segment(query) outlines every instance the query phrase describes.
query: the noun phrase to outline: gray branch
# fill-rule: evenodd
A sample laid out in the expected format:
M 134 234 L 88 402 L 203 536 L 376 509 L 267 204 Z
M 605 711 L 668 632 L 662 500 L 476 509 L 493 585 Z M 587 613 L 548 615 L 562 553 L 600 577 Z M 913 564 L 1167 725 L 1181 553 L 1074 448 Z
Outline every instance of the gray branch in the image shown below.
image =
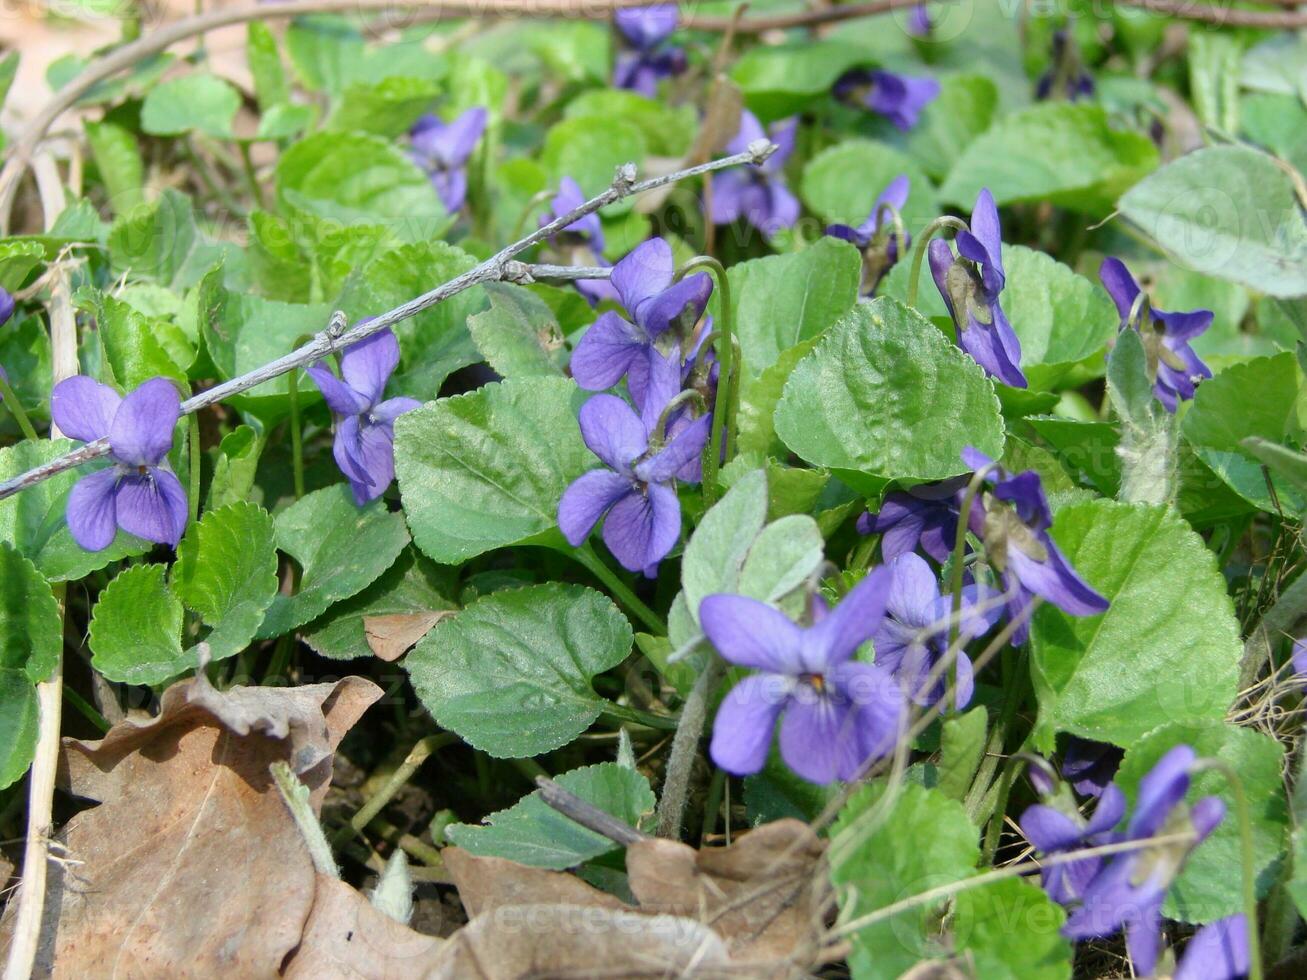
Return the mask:
M 647 835 L 577 796 L 546 776 L 537 776 L 536 781 L 541 799 L 548 806 L 586 828 L 625 847 L 647 839 Z
M 508 246 L 470 270 L 393 309 L 348 328 L 343 313 L 336 312 L 327 326 L 304 345 L 254 370 L 199 393 L 181 403 L 182 414 L 193 413 L 328 356 L 375 333 L 414 316 L 464 290 L 487 282 L 504 281 L 526 283 L 541 279 L 607 278 L 611 271 L 595 267 L 535 266 L 517 261 L 515 256 L 564 230 L 574 222 L 619 200 L 705 173 L 745 164 L 760 165 L 777 150 L 776 145 L 766 140 L 757 140 L 740 153 L 643 181 L 636 181 L 637 169 L 633 162 L 620 166 L 611 185 L 600 194 Z M 60 473 L 109 454 L 108 438 L 101 438 L 0 484 L 0 499 L 4 499 Z

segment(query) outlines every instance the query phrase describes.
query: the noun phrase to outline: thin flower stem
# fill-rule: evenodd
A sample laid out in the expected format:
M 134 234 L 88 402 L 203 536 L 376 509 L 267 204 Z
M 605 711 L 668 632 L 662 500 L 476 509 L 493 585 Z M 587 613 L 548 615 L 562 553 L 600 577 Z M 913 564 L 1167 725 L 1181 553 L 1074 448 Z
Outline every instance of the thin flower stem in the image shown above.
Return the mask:
M 633 724 L 652 729 L 664 731 L 675 731 L 678 725 L 678 718 L 671 716 L 666 716 L 605 700 L 600 713 L 618 722 Z
M 287 373 L 287 384 L 290 416 L 289 421 L 292 449 L 292 467 L 294 494 L 297 500 L 302 498 L 305 492 L 302 435 L 298 390 L 298 369 L 293 369 Z
M 189 447 L 189 465 L 188 526 L 193 527 L 198 519 L 201 482 L 201 437 L 198 416 L 193 414 L 189 418 L 188 425 Z
M 976 471 L 969 482 L 962 500 L 952 556 L 952 563 L 950 579 L 951 613 L 949 632 L 949 647 L 956 645 L 960 629 L 963 583 L 964 561 L 970 514 L 982 484 L 997 464 L 990 464 Z M 955 691 L 958 681 L 956 656 L 950 669 L 950 684 Z
M 99 711 L 71 688 L 65 685 L 63 689 L 63 695 L 66 702 L 102 733 L 106 733 L 112 728 L 110 724 Z
M 252 157 L 251 144 L 243 140 L 238 143 L 244 173 L 250 186 L 250 190 L 256 204 L 260 208 L 266 207 L 263 191 L 259 183 Z
M 425 737 L 416 742 L 403 761 L 390 775 L 385 782 L 332 838 L 332 845 L 339 847 L 366 828 L 434 752 L 457 741 L 457 736 L 451 732 L 440 732 Z
M 26 440 L 36 440 L 38 437 L 15 392 L 10 384 L 4 376 L 0 373 L 0 396 L 5 406 L 13 416 Z
M 587 541 L 582 547 L 568 549 L 564 552 L 574 558 L 597 578 L 632 612 L 649 628 L 658 635 L 666 635 L 667 629 L 662 619 L 640 599 L 635 594 L 618 575 L 601 560 Z
M 676 275 L 677 280 L 698 269 L 706 270 L 713 277 L 719 298 L 718 315 L 720 323 L 715 324 L 717 358 L 720 367 L 709 442 L 703 466 L 703 493 L 707 506 L 711 506 L 719 496 L 718 475 L 722 457 L 723 436 L 725 436 L 728 455 L 734 443 L 733 420 L 733 402 L 736 390 L 731 379 L 735 371 L 733 341 L 733 312 L 729 279 L 724 267 L 716 258 L 700 254 L 683 265 Z
M 918 295 L 920 272 L 928 243 L 936 234 L 946 228 L 952 228 L 956 231 L 969 231 L 968 225 L 957 217 L 946 215 L 935 218 L 920 234 L 914 251 L 908 286 L 907 305 L 915 308 Z
M 682 707 L 680 719 L 673 740 L 658 808 L 656 833 L 660 837 L 679 840 L 690 779 L 705 725 L 712 697 L 726 674 L 726 662 L 713 652 Z
M 1223 759 L 1209 757 L 1198 760 L 1196 770 L 1210 769 L 1218 772 L 1224 777 L 1234 796 L 1240 832 L 1244 916 L 1246 920 L 1249 963 L 1249 980 L 1262 980 L 1263 972 L 1257 909 L 1255 856 L 1250 811 L 1247 797 L 1242 780 L 1233 767 Z

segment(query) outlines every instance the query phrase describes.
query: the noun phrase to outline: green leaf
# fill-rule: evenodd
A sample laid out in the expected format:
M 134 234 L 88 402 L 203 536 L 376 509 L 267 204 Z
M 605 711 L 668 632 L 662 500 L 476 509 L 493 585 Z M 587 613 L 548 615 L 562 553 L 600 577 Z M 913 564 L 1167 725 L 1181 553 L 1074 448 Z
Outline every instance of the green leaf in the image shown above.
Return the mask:
M 52 352 L 49 332 L 41 316 L 27 316 L 16 322 L 11 321 L 0 332 L 0 361 L 8 375 L 9 383 L 30 417 L 48 417 L 52 378 Z
M 1238 132 L 1240 111 L 1239 83 L 1241 44 L 1238 39 L 1224 34 L 1205 33 L 1195 35 L 1190 44 L 1188 59 L 1190 90 L 1194 108 L 1199 120 L 1203 125 L 1230 134 Z
M 500 758 L 533 756 L 562 747 L 586 730 L 599 715 L 605 702 L 590 687 L 593 676 L 618 665 L 632 652 L 633 632 L 625 617 L 606 596 L 585 587 L 554 583 L 493 592 L 437 625 L 403 661 L 419 697 L 440 726 L 454 731 L 472 746 Z
M 988 720 L 988 713 L 982 704 L 965 713 L 949 718 L 943 723 L 941 738 L 941 755 L 938 770 L 938 790 L 951 799 L 963 801 L 969 790 L 984 753 Z
M 786 350 L 821 333 L 856 304 L 862 273 L 862 259 L 856 248 L 838 239 L 824 237 L 800 252 L 751 260 L 732 266 L 728 273 L 735 316 L 734 325 L 746 367 L 755 375 L 776 362 Z M 721 299 L 714 297 L 714 311 Z
M 1193 445 L 1228 452 L 1241 451 L 1243 439 L 1253 437 L 1279 442 L 1299 431 L 1297 408 L 1303 378 L 1293 354 L 1286 352 L 1270 357 L 1257 358 L 1242 364 L 1233 365 L 1199 385 L 1192 406 L 1185 416 L 1182 425 L 1182 433 Z
M 12 239 L 0 242 L 0 286 L 12 292 L 17 290 L 23 283 L 30 272 L 46 258 L 46 247 L 39 241 Z
M 741 567 L 736 588 L 740 594 L 771 602 L 777 602 L 803 584 L 819 568 L 824 556 L 824 540 L 816 521 L 806 514 L 790 514 L 770 523 L 757 535 Z
M 0 502 L 0 541 L 11 545 L 33 562 L 47 581 L 73 581 L 124 557 L 141 554 L 152 546 L 120 530 L 110 547 L 98 552 L 86 552 L 72 538 L 64 519 L 67 496 L 78 480 L 103 467 L 103 462 L 58 474 Z M 9 479 L 71 451 L 76 446 L 71 440 L 22 441 L 0 449 L 0 480 Z
M 310 127 L 317 116 L 313 106 L 283 103 L 271 107 L 260 117 L 254 140 L 258 141 L 286 139 L 297 135 Z
M 413 615 L 451 610 L 458 607 L 447 597 L 450 583 L 444 582 L 436 566 L 409 550 L 404 552 L 391 568 L 367 588 L 350 599 L 338 603 L 302 632 L 303 640 L 320 655 L 333 659 L 373 657 L 374 653 L 367 640 L 364 621 L 368 617 L 395 615 Z
M 187 607 L 197 613 L 212 630 L 203 638 L 210 646 L 212 660 L 219 661 L 242 651 L 254 636 L 278 590 L 278 564 L 275 547 L 273 518 L 256 504 L 237 502 L 208 512 L 181 540 L 171 578 L 172 590 Z
M 886 784 L 877 782 L 858 791 L 848 802 L 834 825 L 830 852 L 831 878 L 840 896 L 841 916 L 852 920 L 931 888 L 970 877 L 980 856 L 976 831 L 961 804 L 932 789 L 906 782 L 877 819 L 869 819 L 886 793 Z M 854 948 L 849 958 L 852 975 L 859 980 L 893 980 L 916 963 L 944 952 L 936 940 L 940 903 L 919 905 L 860 929 L 850 937 Z
M 698 115 L 689 104 L 674 106 L 625 89 L 597 88 L 584 92 L 570 101 L 564 111 L 564 118 L 595 117 L 604 120 L 619 119 L 633 124 L 640 129 L 649 153 L 658 156 L 681 157 L 690 150 L 698 128 Z
M 1083 102 L 1041 103 L 1001 119 L 968 146 L 954 165 L 939 194 L 942 200 L 970 209 L 981 189 L 988 187 L 999 205 L 1042 200 L 1094 216 L 1108 215 L 1120 194 L 1157 166 L 1158 152 L 1151 140 L 1138 133 L 1112 129 L 1101 106 Z M 1013 153 L 1012 147 L 1039 147 L 1039 152 Z
M 893 179 L 905 174 L 910 180 L 909 196 L 901 215 L 906 231 L 913 234 L 940 213 L 933 182 L 927 177 L 918 162 L 898 149 L 887 144 L 861 139 L 850 139 L 831 146 L 815 156 L 804 168 L 800 193 L 807 206 L 828 223 L 843 223 L 856 227 L 868 219 L 877 199 Z M 858 179 L 850 181 L 849 174 L 858 174 Z
M 152 135 L 173 136 L 196 132 L 219 139 L 234 139 L 232 125 L 241 103 L 240 95 L 233 86 L 211 74 L 201 72 L 159 82 L 148 91 L 141 110 L 141 128 Z
M 25 773 L 32 760 L 36 744 L 39 710 L 34 686 L 22 670 L 0 669 L 0 789 L 6 788 L 19 780 Z
M 892 299 L 882 298 L 859 304 L 828 331 L 817 347 L 798 364 L 786 385 L 775 416 L 777 433 L 788 447 L 809 463 L 886 479 L 937 480 L 964 472 L 960 452 L 969 445 L 997 457 L 1003 445 L 1003 427 L 993 387 L 979 366 L 957 348 L 923 317 Z
M 290 102 L 290 89 L 278 50 L 276 38 L 268 26 L 260 21 L 252 21 L 248 27 L 247 34 L 246 57 L 252 78 L 257 102 L 263 113 L 267 113 L 274 107 Z
M 1008 879 L 958 892 L 950 918 L 958 955 L 965 960 L 975 976 L 991 980 L 1068 980 L 1072 975 L 1073 948 L 1059 933 L 1067 915 L 1032 880 Z
M 508 284 L 493 284 L 486 287 L 492 307 L 467 319 L 467 327 L 473 341 L 487 362 L 497 373 L 506 378 L 542 375 L 555 376 L 563 374 L 560 363 L 563 346 L 562 333 L 553 312 L 546 303 L 529 290 Z
M 1120 211 L 1183 264 L 1200 272 L 1241 283 L 1279 298 L 1307 294 L 1307 228 L 1292 178 L 1268 155 L 1240 145 L 1203 148 L 1174 160 L 1127 192 L 1120 200 Z
M 388 511 L 382 498 L 359 508 L 346 484 L 340 484 L 312 492 L 279 513 L 275 518 L 277 547 L 295 559 L 302 570 L 298 590 L 293 596 L 276 595 L 258 632 L 259 639 L 279 636 L 318 617 L 335 602 L 356 595 L 382 575 L 391 566 L 410 540 L 402 515 Z
M 1132 426 L 1152 428 L 1156 414 L 1153 386 L 1147 374 L 1147 358 L 1140 335 L 1135 330 L 1124 330 L 1108 357 L 1107 384 L 1108 394 L 1118 415 Z
M 769 455 L 780 446 L 776 436 L 774 419 L 776 408 L 781 399 L 784 387 L 795 367 L 818 343 L 820 334 L 791 347 L 782 353 L 777 360 L 756 376 L 743 372 L 740 381 L 740 401 L 736 423 L 738 428 L 737 444 L 741 456 L 752 453 Z
M 1048 605 L 1038 611 L 1032 622 L 1032 672 L 1040 708 L 1037 743 L 1050 750 L 1055 730 L 1129 747 L 1148 730 L 1166 722 L 1221 720 L 1236 694 L 1237 666 L 1243 650 L 1230 598 L 1212 552 L 1181 517 L 1167 508 L 1097 500 L 1061 508 L 1050 532 L 1072 567 L 1112 603 L 1106 613 L 1090 617 L 1071 617 Z
M 1251 437 L 1242 441 L 1242 447 L 1277 475 L 1285 478 L 1301 493 L 1307 494 L 1307 455 L 1257 437 Z
M 392 138 L 406 133 L 422 114 L 431 109 L 441 94 L 441 85 L 432 79 L 405 77 L 385 78 L 377 83 L 355 83 L 345 89 L 334 111 L 325 124 L 327 129 L 371 133 Z
M 183 393 L 189 390 L 187 369 L 195 359 L 195 350 L 182 330 L 169 320 L 149 318 L 124 301 L 88 287 L 79 291 L 75 298 L 77 308 L 95 315 L 98 335 L 109 371 L 107 379 L 125 391 L 133 390 L 147 380 L 160 376 L 174 380 Z
M 197 662 L 193 650 L 190 658 L 182 648 L 180 640 L 184 614 L 182 602 L 166 586 L 167 567 L 161 564 L 143 564 L 125 568 L 101 592 L 92 613 L 88 634 L 93 666 L 108 679 L 125 683 L 148 684 L 160 683 L 181 673 Z
M 500 857 L 531 866 L 559 870 L 570 868 L 617 849 L 619 845 L 583 827 L 549 807 L 541 800 L 538 791 L 524 798 L 509 809 L 488 815 L 482 825 L 455 824 L 446 829 L 447 836 L 455 844 L 476 855 Z M 634 826 L 655 807 L 655 798 L 646 778 L 638 772 L 610 762 L 576 769 L 558 776 L 556 780 L 563 788 L 618 819 Z
M 697 624 L 697 610 L 703 597 L 716 592 L 734 592 L 746 557 L 765 524 L 767 512 L 767 480 L 764 470 L 755 470 L 738 480 L 724 496 L 705 513 L 686 545 L 682 559 L 682 584 L 689 611 Z
M 263 444 L 253 427 L 241 424 L 225 435 L 214 452 L 213 475 L 210 484 L 206 509 L 212 509 L 249 499 L 252 491 Z
M 396 423 L 396 470 L 405 511 L 417 545 L 431 558 L 441 563 L 459 563 L 491 550 L 527 541 L 555 528 L 558 502 L 567 486 L 594 464 L 594 457 L 581 441 L 576 414 L 586 395 L 570 381 L 559 378 L 526 378 L 486 385 L 472 393 L 443 399 L 401 416 Z
M 940 79 L 940 95 L 927 105 L 906 139 L 907 149 L 929 176 L 937 181 L 944 178 L 953 164 L 973 140 L 989 128 L 997 112 L 999 99 L 997 87 L 987 76 L 979 74 L 953 74 Z M 909 226 L 914 230 L 923 226 L 925 222 Z
M 63 645 L 63 616 L 49 584 L 41 575 L 34 564 L 8 543 L 0 542 L 0 669 L 22 671 L 32 684 L 47 680 L 59 663 Z
M 549 129 L 540 157 L 551 186 L 557 186 L 562 177 L 571 175 L 588 198 L 610 187 L 618 167 L 626 163 L 641 165 L 647 152 L 643 130 L 633 122 L 620 118 L 585 116 L 564 119 Z M 633 207 L 632 199 L 628 198 L 605 209 L 604 214 L 623 214 Z
M 1141 779 L 1167 751 L 1180 744 L 1190 745 L 1200 757 L 1217 757 L 1232 766 L 1242 782 L 1250 803 L 1258 897 L 1265 896 L 1277 876 L 1278 860 L 1287 845 L 1288 817 L 1282 774 L 1284 750 L 1276 740 L 1260 732 L 1215 720 L 1202 724 L 1170 723 L 1131 743 L 1115 779 L 1133 806 Z M 1181 875 L 1170 888 L 1163 910 L 1166 917 L 1194 923 L 1208 922 L 1243 911 L 1241 840 L 1236 800 L 1220 771 L 1206 770 L 1195 775 L 1186 800 L 1191 804 L 1203 797 L 1219 794 L 1226 806 L 1226 818 L 1203 844 L 1193 851 Z
M 765 123 L 793 114 L 827 97 L 833 84 L 846 70 L 869 61 L 867 50 L 863 46 L 842 42 L 805 39 L 776 45 L 752 46 L 735 64 L 730 76 L 744 94 L 747 107 Z
M 232 249 L 209 239 L 197 226 L 191 200 L 180 192 L 168 187 L 152 205 L 118 217 L 110 230 L 108 244 L 113 269 L 118 273 L 127 273 L 136 278 L 147 278 L 174 289 L 184 289 L 193 286 Z
M 774 747 L 762 771 L 744 779 L 744 797 L 748 822 L 752 826 L 780 819 L 793 818 L 808 822 L 815 820 L 839 791 L 836 784 L 825 786 L 811 783 L 794 774 L 784 763 Z
M 130 130 L 111 122 L 86 122 L 85 131 L 92 154 L 105 186 L 109 205 L 114 214 L 119 216 L 130 213 L 144 204 L 144 166 L 137 140 Z

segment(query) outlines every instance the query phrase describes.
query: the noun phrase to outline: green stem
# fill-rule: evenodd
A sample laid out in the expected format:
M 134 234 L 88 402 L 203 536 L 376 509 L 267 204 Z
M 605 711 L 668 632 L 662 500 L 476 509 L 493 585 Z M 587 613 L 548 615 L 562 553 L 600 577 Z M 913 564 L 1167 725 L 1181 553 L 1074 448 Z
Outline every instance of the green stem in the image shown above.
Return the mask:
M 969 482 L 964 495 L 955 537 L 950 578 L 951 611 L 949 633 L 949 647 L 956 644 L 960 628 L 965 552 L 969 527 L 969 517 L 980 489 L 988 475 L 997 464 L 991 464 L 976 471 Z M 956 657 L 950 668 L 950 688 L 956 692 L 958 680 Z M 945 706 L 946 711 L 956 711 L 956 703 Z
M 292 632 L 281 635 L 274 650 L 273 656 L 264 674 L 264 683 L 267 684 L 269 680 L 280 678 L 287 668 L 290 660 L 294 641 Z
M 338 847 L 368 826 L 434 752 L 458 740 L 452 732 L 440 732 L 421 738 L 413 747 L 402 762 L 387 779 L 383 786 L 365 802 L 345 826 L 338 831 L 331 842 Z
M 23 434 L 26 440 L 37 440 L 37 435 L 16 394 L 6 378 L 0 373 L 0 395 L 6 408 L 10 411 Z
M 706 798 L 703 824 L 699 844 L 700 848 L 705 847 L 707 840 L 715 830 L 717 816 L 721 806 L 726 777 L 725 771 L 714 767 Z
M 1224 760 L 1216 758 L 1203 758 L 1195 765 L 1197 770 L 1209 769 L 1217 771 L 1224 777 L 1234 796 L 1240 831 L 1244 915 L 1246 919 L 1249 962 L 1249 980 L 1262 980 L 1263 970 L 1257 912 L 1256 877 L 1252 824 L 1247 796 L 1241 779 L 1232 766 Z
M 667 627 L 661 618 L 641 600 L 634 593 L 595 553 L 591 544 L 587 542 L 578 548 L 570 549 L 566 552 L 595 576 L 632 612 L 649 628 L 658 635 L 666 635 Z
M 252 157 L 250 142 L 242 141 L 238 143 L 244 173 L 250 186 L 251 193 L 258 208 L 265 208 L 266 205 L 262 189 L 258 181 Z
M 726 675 L 727 665 L 719 656 L 712 655 L 684 703 L 674 736 L 658 807 L 656 832 L 659 837 L 679 840 L 691 774 L 706 722 L 713 695 Z
M 305 492 L 301 422 L 300 416 L 297 379 L 298 369 L 293 369 L 287 375 L 287 380 L 290 416 L 289 424 L 291 431 L 293 477 L 294 492 L 297 500 L 302 498 Z
M 679 269 L 676 276 L 677 281 L 696 269 L 704 269 L 713 277 L 719 297 L 718 322 L 714 324 L 717 360 L 720 367 L 709 442 L 703 468 L 703 488 L 706 505 L 710 506 L 717 500 L 719 488 L 717 479 L 722 457 L 723 437 L 727 448 L 728 458 L 734 444 L 734 418 L 733 403 L 738 390 L 733 380 L 735 374 L 733 334 L 733 313 L 729 280 L 723 265 L 714 257 L 701 255 L 691 259 Z
M 66 684 L 63 689 L 64 698 L 67 702 L 102 733 L 107 733 L 112 726 L 95 707 L 89 703 Z
M 197 414 L 193 413 L 189 416 L 188 424 L 189 446 L 189 487 L 188 506 L 189 526 L 194 526 L 198 518 L 201 483 L 201 439 L 199 423 Z
M 600 713 L 619 723 L 628 723 L 665 731 L 675 731 L 678 725 L 678 719 L 674 716 L 665 716 L 609 701 L 604 701 Z
M 921 268 L 928 242 L 941 230 L 951 227 L 956 231 L 970 231 L 968 225 L 957 217 L 946 215 L 935 218 L 921 233 L 917 241 L 910 272 L 907 299 L 907 306 L 916 307 Z

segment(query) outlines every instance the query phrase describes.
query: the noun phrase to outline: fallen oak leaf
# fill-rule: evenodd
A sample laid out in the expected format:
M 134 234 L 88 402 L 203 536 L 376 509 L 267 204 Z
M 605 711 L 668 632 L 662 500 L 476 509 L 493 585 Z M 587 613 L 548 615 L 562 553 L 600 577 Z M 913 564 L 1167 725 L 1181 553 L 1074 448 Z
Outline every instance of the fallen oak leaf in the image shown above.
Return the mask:
M 267 767 L 276 760 L 289 762 L 320 804 L 330 778 L 332 753 L 346 732 L 382 692 L 363 677 L 290 689 L 242 688 L 217 693 L 202 675 L 165 690 L 159 715 L 143 724 L 124 720 L 97 742 L 64 739 L 60 775 L 71 792 L 101 804 L 72 817 L 59 836 L 73 861 L 52 868 L 49 914 L 41 939 L 37 971 L 63 976 L 235 975 L 245 977 L 275 976 L 288 953 L 298 944 L 314 897 L 314 871 L 298 829 L 273 785 Z
M 362 617 L 363 628 L 367 644 L 376 656 L 387 662 L 394 662 L 417 643 L 441 620 L 453 614 L 456 610 L 443 610 L 415 613 L 401 613 Z
M 568 873 L 528 866 L 503 858 L 474 855 L 456 846 L 447 846 L 440 851 L 445 865 L 458 890 L 460 899 L 470 919 L 507 906 L 558 903 L 579 907 L 594 907 L 635 911 L 617 898 Z

